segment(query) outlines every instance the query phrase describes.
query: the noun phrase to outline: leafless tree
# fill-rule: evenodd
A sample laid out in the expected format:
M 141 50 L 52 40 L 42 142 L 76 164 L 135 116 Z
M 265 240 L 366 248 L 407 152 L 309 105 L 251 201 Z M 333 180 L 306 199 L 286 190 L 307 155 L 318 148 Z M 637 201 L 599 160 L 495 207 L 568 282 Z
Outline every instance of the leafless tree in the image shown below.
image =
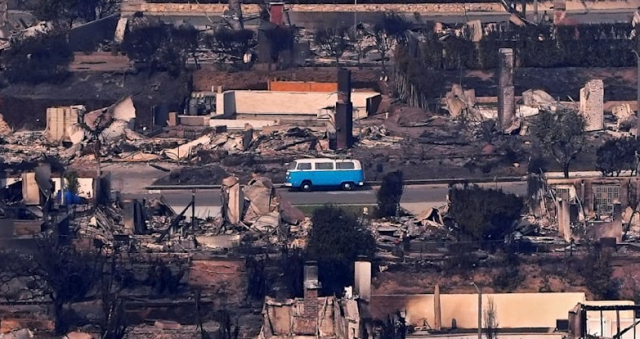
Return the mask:
M 244 56 L 257 44 L 256 35 L 254 31 L 248 29 L 234 30 L 224 27 L 220 27 L 219 29 L 215 30 L 213 34 L 205 36 L 205 44 L 217 55 L 220 65 L 226 62 L 230 62 L 235 65 L 242 65 L 244 61 Z
M 631 206 L 632 212 L 629 218 L 629 223 L 626 225 L 625 232 L 629 232 L 633 224 L 634 218 L 638 217 L 638 209 L 640 206 L 640 192 L 637 185 L 633 180 L 628 183 L 627 195 L 628 193 L 628 204 L 630 208 Z
M 393 46 L 394 42 L 394 36 L 389 33 L 383 24 L 378 24 L 374 26 L 373 34 L 375 41 L 375 48 L 380 54 L 383 71 L 385 70 L 385 65 L 386 59 Z
M 52 305 L 55 330 L 58 334 L 66 333 L 68 325 L 65 318 L 65 307 L 74 302 L 86 297 L 100 277 L 100 264 L 96 253 L 88 251 L 78 251 L 72 247 L 61 244 L 58 240 L 56 235 L 47 233 L 39 235 L 35 238 L 36 248 L 30 253 L 3 253 L 10 257 L 11 263 L 3 262 L 2 282 L 6 282 L 12 279 L 18 279 L 20 283 L 28 286 L 31 293 L 30 298 L 46 297 L 51 301 Z M 6 296 L 12 293 L 7 291 Z
M 243 16 L 242 11 L 241 0 L 230 0 L 228 3 L 228 9 L 231 14 L 231 18 L 227 19 L 226 20 L 230 27 L 234 30 L 238 31 L 244 29 Z
M 101 339 L 121 339 L 125 337 L 129 328 L 124 309 L 124 301 L 122 295 L 124 289 L 128 287 L 128 282 L 131 278 L 131 272 L 124 266 L 128 258 L 119 256 L 117 252 L 113 253 L 108 257 L 102 252 L 100 252 L 101 263 L 103 263 L 100 290 L 100 295 L 103 312 L 103 317 L 100 324 L 101 334 Z
M 174 295 L 182 291 L 184 286 L 183 279 L 186 275 L 187 271 L 185 267 L 186 263 L 179 260 L 174 262 L 168 263 L 159 259 L 150 265 L 148 275 L 145 284 L 152 287 L 155 294 L 163 296 Z
M 498 328 L 499 326 L 497 316 L 497 309 L 495 305 L 494 301 L 492 297 L 488 298 L 488 303 L 483 313 L 484 319 L 484 330 L 486 339 L 497 339 Z
M 366 39 L 372 35 L 366 30 L 355 27 L 355 28 L 348 30 L 348 38 L 350 43 L 354 50 L 357 54 L 357 63 L 359 68 L 361 69 L 361 61 L 365 56 L 367 50 L 366 47 Z
M 107 16 L 116 13 L 120 6 L 121 0 L 86 0 L 78 1 L 56 0 L 42 0 L 33 3 L 30 7 L 36 17 L 40 20 L 47 21 L 51 21 L 57 24 L 61 24 L 70 28 L 79 22 L 90 22 Z
M 338 27 L 327 26 L 327 27 L 319 29 L 315 34 L 314 41 L 318 49 L 327 55 L 335 59 L 336 63 L 336 67 L 340 68 L 340 59 L 346 51 L 347 51 L 352 47 L 347 37 L 347 28 L 338 26 Z
M 204 326 L 204 322 L 202 318 L 203 317 L 202 313 L 201 300 L 201 294 L 199 290 L 194 291 L 194 299 L 196 311 L 196 323 L 199 330 L 199 335 L 200 339 L 211 339 L 211 337 L 209 333 L 205 330 Z
M 217 335 L 217 338 L 222 339 L 238 339 L 239 335 L 239 324 L 238 319 L 232 320 L 230 312 L 227 310 L 221 310 L 218 315 L 218 321 L 220 324 Z

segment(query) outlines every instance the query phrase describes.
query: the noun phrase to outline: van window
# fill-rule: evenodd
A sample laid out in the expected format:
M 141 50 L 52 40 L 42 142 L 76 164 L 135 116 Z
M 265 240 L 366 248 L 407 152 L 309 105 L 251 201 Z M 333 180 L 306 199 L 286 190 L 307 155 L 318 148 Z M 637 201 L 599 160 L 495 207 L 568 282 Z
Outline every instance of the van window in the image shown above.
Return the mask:
M 353 162 L 337 162 L 336 164 L 336 168 L 339 169 L 346 170 L 351 169 L 355 169 L 355 166 Z
M 300 170 L 311 170 L 311 163 L 299 163 L 297 169 Z
M 293 161 L 289 166 L 289 168 L 287 169 L 291 170 L 295 170 L 297 166 L 297 162 Z
M 334 168 L 334 166 L 332 162 L 325 162 L 323 163 L 316 163 L 315 165 L 315 169 L 318 170 L 333 170 Z

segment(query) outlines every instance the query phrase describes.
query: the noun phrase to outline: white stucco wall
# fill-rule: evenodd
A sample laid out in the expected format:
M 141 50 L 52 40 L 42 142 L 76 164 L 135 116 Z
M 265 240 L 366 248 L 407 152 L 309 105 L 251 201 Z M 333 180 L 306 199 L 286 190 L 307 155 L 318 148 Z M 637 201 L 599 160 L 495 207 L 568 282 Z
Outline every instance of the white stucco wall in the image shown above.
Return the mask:
M 253 114 L 258 115 L 262 114 L 273 115 L 306 115 L 317 116 L 320 110 L 327 107 L 331 107 L 335 106 L 337 99 L 337 93 L 307 92 L 260 91 L 231 91 L 234 95 L 230 95 L 225 92 L 225 112 L 216 112 L 219 114 L 229 115 L 228 110 L 234 110 L 233 114 Z M 380 95 L 378 92 L 352 92 L 351 98 L 354 108 L 362 108 L 366 107 L 367 99 Z M 234 104 L 227 102 L 233 98 Z
M 78 195 L 82 197 L 89 198 L 93 197 L 93 186 L 94 178 L 79 178 L 79 190 Z M 0 186 L 5 187 L 12 184 L 17 182 L 21 182 L 23 180 L 20 178 L 0 178 Z M 61 178 L 52 178 L 56 188 L 56 192 L 54 192 L 54 197 L 56 193 L 57 194 L 61 187 Z
M 93 188 L 94 178 L 78 178 L 79 186 L 78 191 L 78 195 L 85 198 L 94 198 Z M 55 183 L 56 191 L 54 194 L 54 196 L 60 191 L 61 185 L 61 178 L 52 178 L 53 182 Z M 66 179 L 65 182 L 66 185 Z

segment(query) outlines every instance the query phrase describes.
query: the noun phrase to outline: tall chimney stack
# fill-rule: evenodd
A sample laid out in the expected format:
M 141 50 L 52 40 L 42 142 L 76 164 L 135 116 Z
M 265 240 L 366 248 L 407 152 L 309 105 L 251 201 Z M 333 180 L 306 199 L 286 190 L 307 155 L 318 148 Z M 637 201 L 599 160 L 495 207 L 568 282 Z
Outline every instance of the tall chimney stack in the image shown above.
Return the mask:
M 304 311 L 302 320 L 297 322 L 298 326 L 295 332 L 304 335 L 316 335 L 318 328 L 318 316 L 319 312 L 318 301 L 318 291 L 321 287 L 318 277 L 318 270 L 317 263 L 312 261 L 305 262 L 304 273 L 304 299 L 303 303 Z
M 500 128 L 503 133 L 512 126 L 515 121 L 515 92 L 513 79 L 514 77 L 514 58 L 513 49 L 507 48 L 499 48 L 499 76 L 498 109 L 498 117 Z
M 368 261 L 366 257 L 359 257 L 355 264 L 354 288 L 354 292 L 362 301 L 370 302 L 371 296 L 371 279 L 372 267 L 371 262 Z
M 352 147 L 353 143 L 353 136 L 352 132 L 353 126 L 353 105 L 351 101 L 351 93 L 352 89 L 351 84 L 351 71 L 344 69 L 339 69 L 338 74 L 338 90 L 335 114 L 336 140 L 335 149 L 347 149 Z

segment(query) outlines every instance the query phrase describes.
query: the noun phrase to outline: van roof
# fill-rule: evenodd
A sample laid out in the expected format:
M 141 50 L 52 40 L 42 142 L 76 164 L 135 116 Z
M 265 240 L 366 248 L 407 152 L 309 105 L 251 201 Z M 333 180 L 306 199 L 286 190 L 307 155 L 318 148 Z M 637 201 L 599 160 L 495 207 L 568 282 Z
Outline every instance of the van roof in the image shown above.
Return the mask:
M 299 162 L 309 162 L 326 161 L 330 161 L 328 162 L 335 161 L 339 162 L 342 161 L 359 161 L 356 159 L 341 159 L 321 158 L 303 158 L 301 159 L 297 159 L 294 161 Z

